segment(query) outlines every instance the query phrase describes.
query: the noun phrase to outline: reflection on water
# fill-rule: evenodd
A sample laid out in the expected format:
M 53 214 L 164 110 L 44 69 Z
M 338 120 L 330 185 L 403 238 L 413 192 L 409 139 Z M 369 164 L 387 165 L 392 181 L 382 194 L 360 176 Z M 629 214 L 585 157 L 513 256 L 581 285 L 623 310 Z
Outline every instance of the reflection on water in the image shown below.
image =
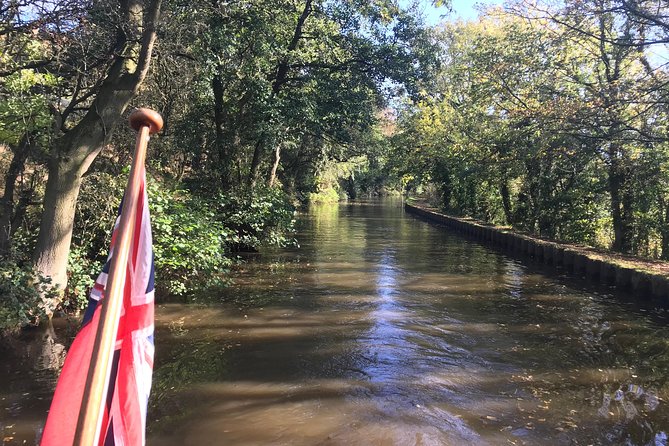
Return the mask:
M 669 343 L 665 312 L 635 306 L 567 278 L 551 276 L 443 230 L 404 215 L 398 203 L 316 207 L 301 218 L 300 248 L 268 254 L 242 267 L 232 288 L 199 303 L 165 303 L 158 308 L 156 367 L 149 419 L 149 445 L 214 444 L 255 445 L 500 445 L 666 445 L 669 426 Z M 34 443 L 44 418 L 53 379 L 37 378 L 3 359 L 0 424 L 7 444 Z

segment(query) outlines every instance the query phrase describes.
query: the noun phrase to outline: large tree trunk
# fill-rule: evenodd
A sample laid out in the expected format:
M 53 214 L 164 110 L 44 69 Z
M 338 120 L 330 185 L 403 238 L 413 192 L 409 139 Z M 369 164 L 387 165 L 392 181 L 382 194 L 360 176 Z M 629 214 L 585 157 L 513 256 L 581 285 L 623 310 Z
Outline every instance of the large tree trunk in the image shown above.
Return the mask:
M 49 177 L 46 185 L 43 214 L 35 252 L 33 257 L 36 270 L 41 275 L 51 279 L 51 287 L 62 290 L 67 284 L 66 268 L 74 221 L 76 201 L 79 193 L 81 178 L 109 138 L 112 130 L 136 93 L 147 73 L 156 36 L 155 24 L 159 16 L 161 0 L 148 0 L 146 5 L 140 0 L 120 1 L 119 12 L 123 22 L 119 24 L 114 61 L 110 66 L 93 102 L 87 113 L 72 129 L 55 141 L 50 157 L 48 168 Z
M 72 233 L 76 203 L 80 188 L 81 176 L 84 170 L 80 160 L 52 159 L 49 164 L 49 175 L 46 186 L 44 201 L 44 207 L 38 240 L 35 253 L 35 265 L 40 274 L 51 279 L 51 286 L 57 289 L 63 289 L 67 283 L 66 268 Z

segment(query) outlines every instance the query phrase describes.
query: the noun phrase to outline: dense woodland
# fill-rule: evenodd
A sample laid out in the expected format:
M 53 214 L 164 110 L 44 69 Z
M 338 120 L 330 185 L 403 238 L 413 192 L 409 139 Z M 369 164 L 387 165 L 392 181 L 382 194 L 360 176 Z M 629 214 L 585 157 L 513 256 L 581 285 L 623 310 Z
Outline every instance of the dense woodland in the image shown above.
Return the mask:
M 294 243 L 294 209 L 309 202 L 332 201 L 393 192 L 435 196 L 446 211 L 507 225 L 550 238 L 583 243 L 647 257 L 669 258 L 669 148 L 667 138 L 669 83 L 669 8 L 663 0 L 568 0 L 560 2 L 509 1 L 503 8 L 484 9 L 477 20 L 425 26 L 421 5 L 395 1 L 299 0 L 225 2 L 217 0 L 1 0 L 0 5 L 0 169 L 3 181 L 0 209 L 0 329 L 36 323 L 57 311 L 74 311 L 85 306 L 87 290 L 106 257 L 112 224 L 122 195 L 134 137 L 124 120 L 134 106 L 152 107 L 164 116 L 165 128 L 150 141 L 148 173 L 159 294 L 194 297 L 201 290 L 223 285 L 237 252 Z
M 453 212 L 511 226 L 542 236 L 610 248 L 618 252 L 669 259 L 669 200 L 667 128 L 669 8 L 664 1 L 592 1 L 568 1 L 552 6 L 534 2 L 509 2 L 504 10 L 489 9 L 476 22 L 449 24 L 437 31 L 442 66 L 419 102 L 410 102 L 400 115 L 396 147 L 405 147 L 405 161 L 414 164 L 412 182 L 432 181 L 440 192 L 443 206 Z

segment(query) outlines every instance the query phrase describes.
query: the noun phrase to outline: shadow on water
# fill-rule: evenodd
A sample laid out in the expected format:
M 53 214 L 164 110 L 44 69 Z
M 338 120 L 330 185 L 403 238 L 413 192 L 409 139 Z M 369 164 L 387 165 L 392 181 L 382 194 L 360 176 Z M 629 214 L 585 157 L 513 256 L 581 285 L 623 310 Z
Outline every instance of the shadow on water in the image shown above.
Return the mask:
M 47 411 L 59 371 L 63 364 L 66 352 L 62 337 L 57 336 L 53 326 L 50 322 L 45 329 L 36 329 L 26 330 L 17 338 L 4 338 L 0 344 L 0 436 L 3 445 L 20 444 L 37 444 L 41 436 Z M 66 324 L 61 323 L 58 331 L 64 335 L 70 331 Z
M 235 285 L 194 303 L 164 302 L 157 310 L 157 353 L 149 420 L 149 445 L 203 444 L 271 445 L 430 445 L 497 444 L 558 445 L 665 445 L 669 419 L 669 349 L 666 313 L 614 297 L 609 289 L 593 287 L 558 274 L 551 274 L 403 214 L 399 201 L 312 208 L 299 219 L 299 248 L 266 253 L 241 266 L 235 274 Z M 43 400 L 38 403 L 25 396 L 15 418 L 0 413 L 0 422 L 21 429 L 8 444 L 32 443 L 48 405 L 49 385 L 37 381 L 31 371 L 30 378 L 14 376 L 2 389 L 3 404 L 32 385 Z

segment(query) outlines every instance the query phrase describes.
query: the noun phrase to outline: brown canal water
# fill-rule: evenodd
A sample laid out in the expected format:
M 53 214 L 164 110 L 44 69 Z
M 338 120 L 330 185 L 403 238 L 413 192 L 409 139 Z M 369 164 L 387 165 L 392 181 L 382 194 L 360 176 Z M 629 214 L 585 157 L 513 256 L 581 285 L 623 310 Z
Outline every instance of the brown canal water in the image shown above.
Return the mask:
M 157 356 L 149 418 L 148 445 L 666 445 L 669 431 L 669 329 L 666 311 L 633 304 L 631 298 L 537 269 L 451 232 L 405 215 L 399 200 L 314 208 L 299 219 L 300 247 L 268 253 L 245 264 L 235 275 L 235 285 L 194 302 L 160 304 L 157 314 Z M 61 353 L 55 346 L 34 337 L 20 348 L 6 347 L 0 362 L 0 427 L 4 444 L 34 444 L 41 431 Z

